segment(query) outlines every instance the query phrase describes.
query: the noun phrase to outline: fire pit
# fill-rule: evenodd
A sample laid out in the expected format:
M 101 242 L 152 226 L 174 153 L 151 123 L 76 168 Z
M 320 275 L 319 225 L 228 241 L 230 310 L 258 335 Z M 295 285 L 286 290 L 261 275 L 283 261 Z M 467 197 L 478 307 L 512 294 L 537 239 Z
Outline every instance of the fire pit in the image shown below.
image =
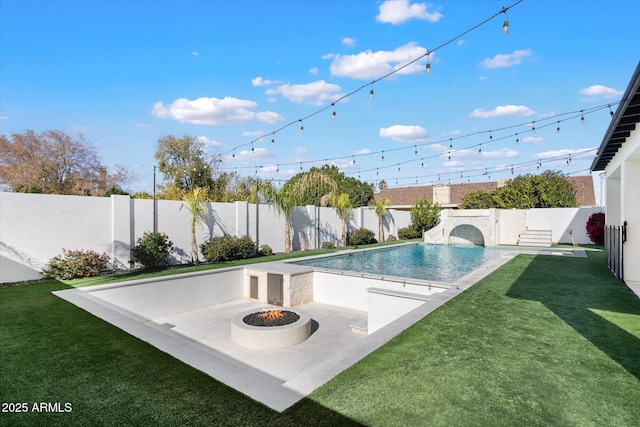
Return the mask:
M 311 319 L 309 315 L 303 312 L 277 309 L 241 313 L 231 321 L 231 338 L 233 342 L 244 347 L 256 349 L 274 349 L 290 347 L 305 341 L 311 335 Z

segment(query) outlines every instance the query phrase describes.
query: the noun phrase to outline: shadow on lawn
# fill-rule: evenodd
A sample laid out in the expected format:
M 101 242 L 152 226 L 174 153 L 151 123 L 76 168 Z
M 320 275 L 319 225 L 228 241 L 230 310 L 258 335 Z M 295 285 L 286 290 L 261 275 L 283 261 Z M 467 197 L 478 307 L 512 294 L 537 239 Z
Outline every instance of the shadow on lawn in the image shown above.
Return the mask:
M 640 316 L 640 302 L 630 289 L 612 275 L 601 262 L 582 259 L 556 259 L 552 257 L 536 257 L 505 295 L 509 297 L 538 301 L 554 313 L 570 326 L 638 379 L 640 379 L 640 339 L 593 311 L 610 312 L 614 317 L 626 314 Z

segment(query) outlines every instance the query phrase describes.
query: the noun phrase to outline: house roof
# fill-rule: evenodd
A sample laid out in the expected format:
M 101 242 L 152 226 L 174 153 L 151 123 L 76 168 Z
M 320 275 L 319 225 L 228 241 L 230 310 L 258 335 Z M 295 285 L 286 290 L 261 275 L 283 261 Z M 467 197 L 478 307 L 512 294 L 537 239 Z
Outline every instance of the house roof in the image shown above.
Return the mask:
M 401 207 L 411 207 L 420 199 L 425 197 L 431 202 L 433 202 L 434 196 L 434 186 L 417 186 L 413 187 L 391 188 L 384 189 L 374 196 L 376 200 L 386 197 L 391 201 L 392 206 Z M 498 181 L 475 183 L 461 184 L 449 184 L 449 203 L 443 206 L 456 206 L 461 203 L 462 199 L 467 193 L 481 190 L 492 191 L 498 188 Z M 579 206 L 591 206 L 595 205 L 595 195 L 592 177 L 588 175 L 584 176 L 569 177 L 568 180 L 573 184 L 576 189 L 576 201 Z
M 640 63 L 639 61 L 632 78 L 616 111 L 613 119 L 605 134 L 596 156 L 591 166 L 591 171 L 599 171 L 604 170 L 630 135 L 636 128 L 636 124 L 640 121 Z

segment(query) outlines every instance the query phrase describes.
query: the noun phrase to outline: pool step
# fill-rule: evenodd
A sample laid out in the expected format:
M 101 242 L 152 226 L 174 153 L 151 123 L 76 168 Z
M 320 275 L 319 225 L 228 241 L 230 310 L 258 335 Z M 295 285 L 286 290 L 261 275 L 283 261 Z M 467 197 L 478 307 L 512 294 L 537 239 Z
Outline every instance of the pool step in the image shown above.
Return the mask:
M 552 243 L 552 230 L 532 230 L 528 229 L 524 233 L 519 234 L 518 245 L 521 246 L 546 247 L 551 247 Z

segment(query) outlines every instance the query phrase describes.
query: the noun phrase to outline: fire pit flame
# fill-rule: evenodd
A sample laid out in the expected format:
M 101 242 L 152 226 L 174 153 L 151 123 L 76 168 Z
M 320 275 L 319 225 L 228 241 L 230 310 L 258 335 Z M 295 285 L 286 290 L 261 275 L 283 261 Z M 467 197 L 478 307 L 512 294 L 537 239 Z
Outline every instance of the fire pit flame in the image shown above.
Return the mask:
M 284 317 L 285 315 L 286 314 L 282 311 L 284 310 L 277 309 L 273 309 L 271 310 L 265 311 L 259 314 L 258 317 L 266 322 L 273 322 L 278 320 Z

